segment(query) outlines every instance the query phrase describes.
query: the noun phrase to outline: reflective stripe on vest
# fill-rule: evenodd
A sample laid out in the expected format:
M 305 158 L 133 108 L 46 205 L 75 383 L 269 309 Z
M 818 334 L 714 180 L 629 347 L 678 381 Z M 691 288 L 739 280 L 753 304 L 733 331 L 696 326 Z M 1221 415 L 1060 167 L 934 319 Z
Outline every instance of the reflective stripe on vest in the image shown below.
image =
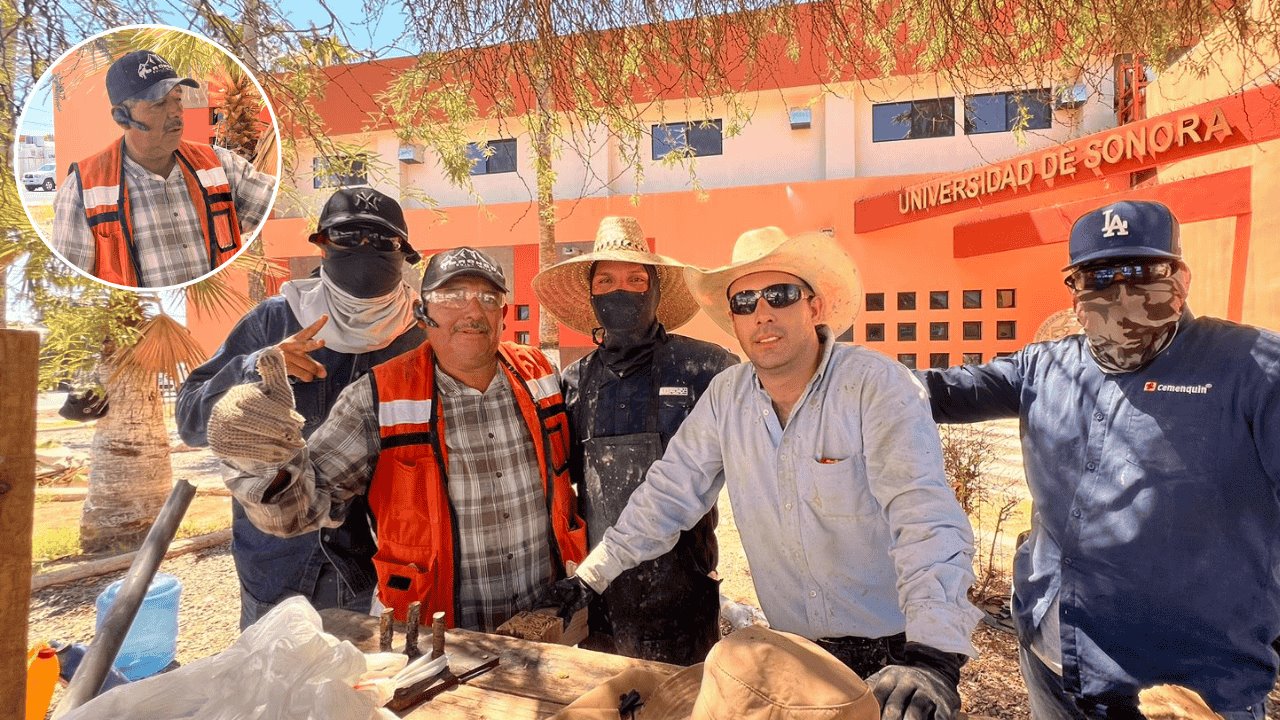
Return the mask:
M 70 167 L 78 175 L 86 221 L 95 241 L 95 260 L 93 274 L 103 280 L 125 286 L 139 286 L 141 267 L 132 233 L 129 193 L 123 170 L 125 154 L 123 138 L 97 154 Z M 211 146 L 182 141 L 174 153 L 201 229 L 209 259 L 209 270 L 215 269 L 232 257 L 241 247 L 240 225 L 226 172 Z

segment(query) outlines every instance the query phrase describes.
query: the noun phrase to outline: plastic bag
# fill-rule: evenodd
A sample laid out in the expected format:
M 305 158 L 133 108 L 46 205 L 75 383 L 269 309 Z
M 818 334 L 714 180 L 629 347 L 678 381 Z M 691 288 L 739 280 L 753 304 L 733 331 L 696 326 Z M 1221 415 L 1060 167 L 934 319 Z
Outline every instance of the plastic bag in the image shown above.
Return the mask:
M 735 631 L 753 625 L 769 627 L 768 622 L 761 610 L 749 604 L 736 602 L 721 593 L 720 598 L 720 609 L 721 617 L 728 621 Z
M 228 720 L 244 718 L 272 718 L 276 720 L 308 720 L 395 719 L 394 715 L 380 708 L 391 696 L 373 680 L 393 675 L 403 668 L 404 662 L 384 654 L 366 656 L 350 643 L 323 632 L 319 615 L 302 597 L 286 599 L 248 629 L 226 651 L 165 673 L 119 687 L 61 717 L 65 720 L 85 720 L 108 717 L 117 720 Z

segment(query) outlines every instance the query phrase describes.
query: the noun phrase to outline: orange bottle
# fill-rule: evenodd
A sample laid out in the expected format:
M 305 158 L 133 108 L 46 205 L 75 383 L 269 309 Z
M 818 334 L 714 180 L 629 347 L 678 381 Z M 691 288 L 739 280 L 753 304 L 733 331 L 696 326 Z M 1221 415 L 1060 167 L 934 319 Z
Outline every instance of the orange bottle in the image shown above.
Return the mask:
M 55 651 L 45 643 L 41 643 L 29 652 L 27 674 L 26 697 L 26 720 L 44 720 L 50 705 L 54 689 L 59 677 L 59 662 Z

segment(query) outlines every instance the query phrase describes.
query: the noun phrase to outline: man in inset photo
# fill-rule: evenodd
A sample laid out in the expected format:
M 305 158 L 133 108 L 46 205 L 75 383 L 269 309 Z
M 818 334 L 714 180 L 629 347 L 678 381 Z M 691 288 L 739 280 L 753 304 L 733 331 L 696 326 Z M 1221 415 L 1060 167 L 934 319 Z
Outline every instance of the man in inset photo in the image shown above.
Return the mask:
M 224 148 L 183 140 L 183 87 L 199 88 L 192 78 L 180 78 L 168 61 L 150 51 L 133 51 L 116 60 L 105 75 L 112 120 L 124 130 L 123 135 L 101 151 L 71 165 L 67 181 L 60 184 L 55 206 L 52 246 L 64 259 L 102 280 L 130 287 L 165 287 L 197 279 L 231 259 L 267 213 L 277 178 L 255 170 L 249 161 Z

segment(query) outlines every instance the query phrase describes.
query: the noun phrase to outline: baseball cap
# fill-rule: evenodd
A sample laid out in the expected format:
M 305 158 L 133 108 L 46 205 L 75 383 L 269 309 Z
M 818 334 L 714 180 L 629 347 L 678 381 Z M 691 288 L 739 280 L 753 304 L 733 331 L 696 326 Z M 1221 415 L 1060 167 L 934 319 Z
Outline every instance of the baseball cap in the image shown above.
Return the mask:
M 372 188 L 365 187 L 339 189 L 327 200 L 321 212 L 318 225 L 318 233 L 339 225 L 356 222 L 368 222 L 398 234 L 407 239 L 408 231 L 403 211 L 399 203 L 393 198 Z
M 199 84 L 191 78 L 181 78 L 167 61 L 152 51 L 140 50 L 128 53 L 117 60 L 109 68 L 105 79 L 110 102 L 114 107 L 130 99 L 154 101 L 160 100 L 177 85 L 198 88 Z
M 492 283 L 505 294 L 508 290 L 502 269 L 491 257 L 473 248 L 467 247 L 461 247 L 437 253 L 431 257 L 424 273 L 421 290 L 423 294 L 436 289 L 454 277 L 462 275 L 471 275 L 480 277 Z
M 1157 202 L 1145 201 L 1123 201 L 1110 204 L 1081 216 L 1072 226 L 1069 243 L 1070 263 L 1064 270 L 1099 260 L 1126 258 L 1150 258 L 1181 259 L 1179 224 L 1167 206 Z

